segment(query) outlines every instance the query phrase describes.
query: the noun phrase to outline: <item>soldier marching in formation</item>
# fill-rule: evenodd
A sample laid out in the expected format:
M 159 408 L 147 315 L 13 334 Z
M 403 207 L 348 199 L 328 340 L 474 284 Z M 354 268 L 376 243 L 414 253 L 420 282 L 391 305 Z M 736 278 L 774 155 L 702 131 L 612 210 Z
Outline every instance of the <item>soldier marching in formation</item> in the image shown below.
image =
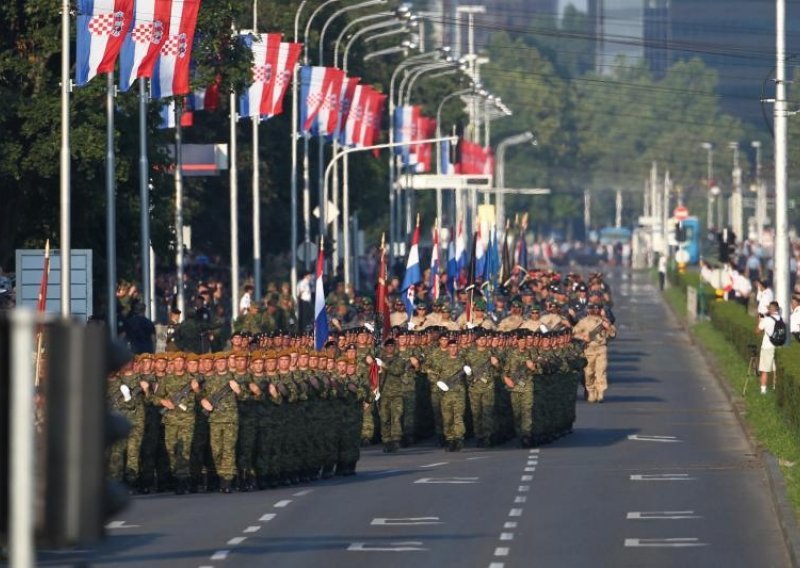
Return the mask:
M 447 451 L 460 451 L 471 433 L 477 447 L 490 447 L 516 438 L 521 448 L 547 443 L 572 431 L 578 385 L 582 383 L 584 398 L 591 403 L 602 403 L 607 389 L 607 343 L 616 336 L 610 290 L 597 273 L 586 282 L 571 273 L 563 282 L 551 273 L 517 290 L 518 295 L 501 303 L 510 306 L 509 314 L 476 298 L 468 318 L 462 308 L 449 314 L 445 303 L 437 302 L 431 314 L 421 302 L 410 320 L 393 315 L 391 333 L 378 342 L 374 322 L 357 321 L 333 335 L 322 351 L 314 351 L 312 334 L 233 332 L 228 351 L 201 354 L 178 351 L 140 355 L 107 382 L 109 404 L 131 421 L 131 435 L 113 447 L 109 455 L 112 474 L 140 492 L 169 489 L 181 494 L 203 488 L 225 492 L 264 489 L 355 473 L 361 446 L 379 440 L 388 454 L 433 435 Z

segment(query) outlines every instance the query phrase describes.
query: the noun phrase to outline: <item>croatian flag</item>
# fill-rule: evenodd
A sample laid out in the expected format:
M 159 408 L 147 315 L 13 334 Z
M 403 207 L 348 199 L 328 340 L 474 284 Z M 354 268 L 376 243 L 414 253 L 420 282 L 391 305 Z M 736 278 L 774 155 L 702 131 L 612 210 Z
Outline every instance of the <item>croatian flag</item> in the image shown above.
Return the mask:
M 323 247 L 320 245 L 317 263 L 316 274 L 315 307 L 314 337 L 316 350 L 321 351 L 327 341 L 329 334 L 327 316 L 325 309 L 325 298 L 323 282 L 324 266 L 324 254 Z
M 345 75 L 343 71 L 335 68 L 326 68 L 327 82 L 328 86 L 324 94 L 315 125 L 316 129 L 316 134 L 322 136 L 331 136 L 336 134 L 338 124 L 342 86 L 345 79 Z
M 363 128 L 361 146 L 363 147 L 375 145 L 380 130 L 381 118 L 387 97 L 371 88 L 366 112 L 364 118 L 365 123 Z M 376 158 L 379 156 L 379 150 L 376 149 L 372 151 Z
M 76 86 L 83 86 L 99 73 L 113 73 L 124 39 L 133 22 L 133 0 L 78 0 L 77 34 L 76 45 Z
M 302 44 L 290 42 L 282 42 L 279 47 L 277 59 L 277 75 L 269 94 L 268 103 L 265 109 L 264 115 L 268 118 L 279 115 L 283 112 L 283 99 L 288 88 L 291 83 L 295 68 L 301 52 Z
M 267 114 L 266 109 L 270 100 L 271 90 L 276 78 L 278 58 L 282 36 L 279 32 L 269 34 L 247 34 L 242 36 L 244 45 L 252 52 L 253 64 L 251 71 L 252 82 L 240 97 L 239 117 L 258 117 Z
M 355 91 L 360 79 L 356 77 L 346 77 L 342 84 L 340 100 L 340 111 L 338 115 L 336 130 L 334 135 L 342 145 L 346 144 L 345 140 L 346 136 L 346 126 L 353 103 Z
M 455 174 L 455 168 L 453 163 L 451 163 L 451 153 L 453 150 L 449 140 L 440 141 L 440 163 L 441 173 L 444 175 L 448 175 Z
M 406 269 L 401 288 L 404 292 L 403 299 L 409 318 L 410 319 L 414 309 L 415 285 L 422 279 L 419 258 L 419 254 L 418 247 L 420 235 L 420 228 L 418 222 L 414 231 L 407 261 Z
M 439 235 L 438 224 L 435 224 L 433 231 L 433 239 L 431 259 L 430 270 L 430 282 L 431 298 L 434 302 L 438 300 L 440 293 L 439 272 L 440 274 L 439 243 Z
M 402 163 L 405 165 L 410 165 L 412 161 L 412 157 L 413 149 L 411 145 L 416 139 L 416 132 L 419 115 L 419 107 L 415 105 L 404 105 L 395 109 L 395 124 L 396 142 L 404 143 L 395 149 L 395 153 L 402 156 Z
M 191 55 L 200 0 L 173 0 L 170 9 L 168 33 L 163 42 L 152 74 L 151 89 L 151 96 L 155 99 L 190 94 L 189 79 Z
M 300 129 L 303 134 L 320 134 L 325 135 L 332 134 L 335 130 L 338 113 L 338 102 L 345 73 L 339 69 L 315 66 L 306 66 L 301 68 L 300 73 L 301 90 L 300 97 Z
M 341 142 L 343 146 L 352 147 L 356 146 L 361 139 L 361 134 L 364 122 L 364 115 L 366 108 L 366 101 L 369 89 L 368 85 L 356 85 L 353 94 L 349 110 L 341 136 Z
M 137 78 L 151 77 L 154 65 L 161 49 L 165 43 L 169 29 L 172 0 L 136 0 L 133 15 L 133 23 L 130 33 L 125 36 L 120 55 L 120 80 L 119 87 L 122 92 L 127 91 Z
M 452 299 L 455 291 L 459 272 L 456 258 L 455 245 L 454 239 L 452 237 L 452 230 L 448 248 L 447 272 L 448 278 L 448 292 Z
M 474 275 L 470 275 L 476 279 L 483 277 L 486 263 L 485 254 L 485 249 L 480 224 L 478 224 L 478 229 L 475 234 L 474 251 L 475 249 Z
M 463 221 L 459 221 L 456 239 L 455 251 L 457 267 L 459 274 L 461 270 L 467 263 L 466 242 L 463 227 Z

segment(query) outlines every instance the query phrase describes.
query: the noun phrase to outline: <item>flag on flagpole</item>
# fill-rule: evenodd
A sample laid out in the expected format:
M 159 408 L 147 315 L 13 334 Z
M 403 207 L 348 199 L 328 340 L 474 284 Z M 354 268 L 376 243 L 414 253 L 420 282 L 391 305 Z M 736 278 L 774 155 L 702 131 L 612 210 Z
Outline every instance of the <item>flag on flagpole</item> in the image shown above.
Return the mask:
M 468 299 L 465 312 L 466 316 L 466 321 L 471 324 L 472 320 L 472 307 L 476 286 L 476 254 L 477 256 L 476 248 L 478 241 L 478 233 L 476 233 L 473 238 L 472 243 L 472 248 L 468 273 L 468 283 L 467 287 L 468 295 Z
M 292 81 L 294 70 L 297 64 L 303 44 L 291 42 L 282 42 L 279 47 L 277 62 L 276 77 L 269 94 L 269 99 L 264 114 L 269 118 L 282 114 L 283 110 L 283 102 L 287 90 Z
M 325 309 L 325 298 L 323 281 L 324 271 L 324 242 L 321 238 L 316 269 L 315 309 L 314 333 L 315 347 L 316 351 L 321 351 L 328 339 L 329 333 L 327 315 Z
M 378 336 L 379 342 L 389 337 L 390 329 L 391 329 L 387 286 L 387 271 L 385 249 L 385 235 L 382 235 L 380 251 L 379 250 L 380 258 L 378 276 L 376 287 L 376 302 L 375 311 L 377 320 L 375 332 Z
M 151 84 L 151 96 L 155 99 L 190 94 L 189 77 L 191 56 L 198 13 L 201 0 L 172 0 L 170 8 L 168 34 L 164 40 L 153 70 Z
M 161 50 L 166 41 L 169 30 L 172 0 L 136 0 L 133 16 L 133 24 L 129 34 L 125 36 L 120 55 L 120 90 L 124 92 L 129 89 L 137 78 L 148 78 L 152 76 L 153 68 Z
M 42 275 L 40 282 L 40 287 L 38 295 L 37 310 L 40 314 L 46 312 L 47 292 L 50 268 L 50 251 L 49 238 L 46 242 L 45 250 L 44 263 Z
M 467 261 L 466 250 L 466 243 L 463 228 L 463 221 L 459 221 L 456 239 L 455 251 L 457 267 L 459 274 L 464 267 Z
M 439 272 L 440 274 L 440 262 L 438 218 L 434 224 L 433 232 L 432 247 L 430 270 L 430 282 L 431 298 L 434 302 L 439 299 L 440 291 Z
M 83 86 L 99 73 L 113 73 L 124 40 L 133 23 L 134 0 L 78 0 L 77 32 L 76 43 L 76 86 Z
M 448 277 L 447 282 L 447 290 L 452 300 L 455 294 L 456 285 L 458 277 L 458 268 L 455 249 L 455 241 L 453 237 L 453 232 L 451 229 L 450 238 L 448 245 L 448 255 L 446 268 Z
M 417 216 L 417 223 L 414 231 L 407 261 L 405 275 L 401 287 L 403 291 L 403 300 L 410 320 L 414 309 L 415 285 L 422 279 L 420 267 L 418 246 L 420 235 L 419 216 Z
M 271 89 L 275 81 L 277 72 L 277 60 L 283 34 L 276 33 L 250 34 L 241 35 L 244 46 L 252 52 L 253 64 L 251 71 L 251 83 L 240 97 L 239 108 L 239 116 L 251 118 L 267 114 L 265 110 L 270 101 Z
M 474 274 L 470 276 L 476 280 L 479 278 L 483 278 L 485 269 L 485 252 L 480 223 L 477 223 L 477 230 L 475 234 L 475 242 L 473 243 L 474 269 Z

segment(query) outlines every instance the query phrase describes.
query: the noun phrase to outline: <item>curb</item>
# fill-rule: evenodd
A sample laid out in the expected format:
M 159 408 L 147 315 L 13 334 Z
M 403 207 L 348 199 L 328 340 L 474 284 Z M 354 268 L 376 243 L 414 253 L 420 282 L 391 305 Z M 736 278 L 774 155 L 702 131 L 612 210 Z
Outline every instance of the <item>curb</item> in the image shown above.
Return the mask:
M 771 501 L 780 525 L 782 535 L 792 567 L 796 568 L 800 567 L 800 532 L 794 510 L 788 497 L 784 477 L 777 459 L 770 453 L 761 447 L 744 417 L 743 402 L 733 390 L 728 380 L 718 372 L 714 356 L 710 353 L 698 342 L 692 341 L 692 345 L 697 348 L 708 366 L 717 383 L 721 388 L 732 408 L 739 424 L 744 431 L 749 444 L 754 453 L 758 457 L 766 476 L 770 493 Z M 661 300 L 670 315 L 689 336 L 694 337 L 686 320 L 680 317 L 669 303 L 665 301 L 662 293 Z

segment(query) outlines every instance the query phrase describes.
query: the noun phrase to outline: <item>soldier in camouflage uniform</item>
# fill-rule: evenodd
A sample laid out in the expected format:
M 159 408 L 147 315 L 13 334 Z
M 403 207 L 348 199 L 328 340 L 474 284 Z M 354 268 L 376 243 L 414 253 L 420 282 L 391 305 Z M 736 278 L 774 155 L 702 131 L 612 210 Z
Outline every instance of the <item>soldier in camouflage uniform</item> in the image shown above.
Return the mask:
M 160 396 L 160 382 L 166 376 L 168 353 L 160 353 L 155 355 L 152 361 L 143 356 L 141 379 L 148 383 L 148 387 L 145 397 L 145 422 L 141 454 L 142 482 L 142 493 L 148 493 L 153 490 L 165 491 L 169 486 L 171 481 L 163 428 L 158 400 Z
M 237 401 L 239 417 L 237 443 L 237 455 L 238 483 L 240 491 L 247 491 L 255 489 L 255 460 L 257 421 L 257 410 L 258 402 L 255 398 L 250 387 L 252 380 L 249 370 L 249 352 L 243 351 L 235 351 L 233 374 L 236 381 L 239 385 L 242 392 Z
M 504 371 L 503 381 L 510 393 L 515 432 L 519 438 L 521 447 L 528 447 L 532 444 L 533 410 L 533 386 L 532 373 L 535 368 L 534 364 L 529 358 L 526 341 L 520 336 L 517 349 L 509 354 Z M 527 331 L 520 334 L 527 335 Z
M 299 395 L 296 383 L 293 378 L 293 372 L 291 368 L 291 352 L 287 349 L 278 352 L 278 375 L 277 388 L 281 395 L 281 402 L 279 413 L 284 432 L 280 454 L 280 484 L 285 486 L 299 483 L 299 472 L 301 468 L 301 459 L 299 441 L 301 434 L 299 430 L 302 426 L 297 419 L 296 405 Z
M 236 474 L 236 452 L 238 432 L 238 407 L 237 402 L 242 393 L 242 389 L 228 370 L 227 361 L 228 357 L 227 353 L 223 352 L 214 355 L 214 373 L 206 378 L 203 396 L 200 403 L 209 416 L 210 449 L 217 474 L 220 479 L 220 490 L 225 493 L 232 493 L 232 480 Z
M 343 408 L 339 442 L 339 453 L 336 471 L 336 475 L 347 476 L 355 474 L 356 464 L 360 456 L 359 443 L 362 424 L 363 409 L 371 404 L 371 391 L 367 380 L 360 377 L 357 372 L 357 365 L 354 361 L 344 360 L 345 375 L 340 379 L 343 385 L 341 399 Z
M 118 376 L 110 375 L 107 390 L 110 407 L 124 416 L 129 421 L 131 428 L 128 437 L 115 443 L 110 449 L 109 464 L 110 476 L 116 480 L 125 481 L 133 492 L 138 487 L 140 468 L 140 454 L 144 429 L 144 393 L 147 383 L 139 380 L 138 374 L 135 370 L 133 360 L 120 371 Z
M 396 353 L 395 339 L 389 338 L 385 340 L 380 368 L 379 389 L 380 397 L 378 401 L 381 424 L 381 434 L 385 452 L 396 452 L 403 436 L 402 420 L 403 412 L 403 395 L 402 384 L 403 378 L 406 373 L 406 361 Z
M 257 402 L 256 411 L 257 434 L 256 439 L 256 470 L 258 477 L 258 487 L 262 489 L 278 487 L 280 475 L 280 450 L 282 443 L 283 428 L 278 415 L 281 402 L 281 396 L 277 388 L 278 375 L 277 368 L 277 358 L 274 352 L 263 353 L 254 351 L 251 361 L 252 380 L 250 387 L 253 396 Z
M 194 396 L 200 389 L 198 381 L 187 373 L 185 367 L 185 354 L 181 352 L 174 352 L 173 357 L 174 368 L 172 373 L 165 376 L 161 382 L 160 396 L 154 400 L 163 408 L 161 412 L 165 431 L 165 441 L 172 472 L 176 482 L 175 493 L 181 495 L 189 490 L 191 452 L 195 418 Z
M 465 362 L 473 371 L 467 382 L 468 386 L 468 396 L 472 418 L 474 431 L 478 447 L 489 447 L 492 443 L 494 432 L 495 393 L 495 368 L 501 363 L 488 347 L 488 338 L 485 333 L 478 331 L 475 336 L 475 347 L 468 348 L 464 353 Z
M 435 373 L 437 377 L 437 386 L 443 393 L 441 397 L 441 408 L 443 432 L 446 442 L 446 451 L 460 451 L 463 447 L 465 432 L 464 416 L 466 409 L 466 390 L 464 380 L 465 373 L 471 375 L 471 368 L 465 366 L 462 358 L 459 353 L 458 341 L 454 338 L 450 338 L 447 345 L 447 357 L 442 357 L 435 362 Z

